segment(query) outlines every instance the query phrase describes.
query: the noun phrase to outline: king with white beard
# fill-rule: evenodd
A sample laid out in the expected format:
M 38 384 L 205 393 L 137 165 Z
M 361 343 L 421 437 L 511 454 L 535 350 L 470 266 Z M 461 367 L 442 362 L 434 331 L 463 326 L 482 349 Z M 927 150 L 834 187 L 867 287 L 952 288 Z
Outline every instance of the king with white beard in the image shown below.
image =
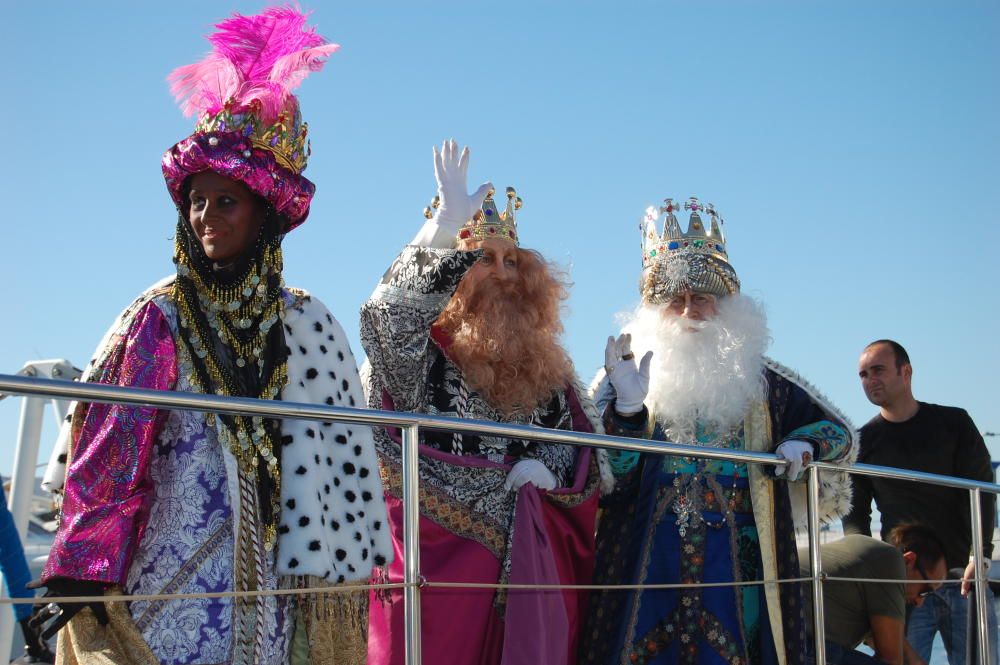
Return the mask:
M 803 664 L 811 647 L 805 640 L 802 587 L 796 584 L 760 586 L 739 583 L 799 577 L 794 528 L 804 519 L 804 483 L 796 482 L 811 459 L 848 463 L 853 460 L 852 431 L 845 418 L 796 375 L 763 356 L 770 339 L 762 304 L 739 292 L 740 282 L 729 260 L 717 211 L 693 198 L 683 206 L 691 213 L 687 232 L 683 232 L 674 214 L 680 207 L 669 198 L 661 209 L 649 208 L 643 223 L 642 301 L 617 339 L 609 337 L 604 370 L 594 379 L 594 396 L 608 433 L 716 448 L 774 452 L 789 463 L 776 469 L 719 460 L 613 451 L 611 455 L 617 490 L 602 503 L 595 584 L 684 584 L 684 588 L 601 592 L 592 595 L 579 662 L 605 665 L 685 663 L 702 665 Z M 840 473 L 822 476 L 820 516 L 829 522 L 850 508 L 850 484 Z M 659 216 L 665 216 L 662 234 L 656 226 Z M 737 583 L 726 586 L 704 586 L 709 583 Z M 707 229 L 701 215 L 711 219 Z

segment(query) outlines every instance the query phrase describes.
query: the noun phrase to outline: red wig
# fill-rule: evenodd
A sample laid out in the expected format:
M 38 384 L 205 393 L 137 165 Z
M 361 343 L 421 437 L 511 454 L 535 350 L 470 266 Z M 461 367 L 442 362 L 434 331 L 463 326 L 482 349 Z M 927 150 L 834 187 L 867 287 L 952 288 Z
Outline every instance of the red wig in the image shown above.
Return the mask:
M 508 415 L 518 412 L 528 412 L 550 401 L 555 392 L 565 387 L 573 378 L 572 365 L 558 338 L 562 335 L 561 306 L 568 296 L 568 282 L 564 274 L 554 268 L 536 251 L 517 248 L 517 278 L 509 282 L 501 282 L 493 278 L 470 279 L 466 276 L 435 324 L 452 339 L 446 352 L 462 371 L 470 386 L 482 394 L 493 407 Z

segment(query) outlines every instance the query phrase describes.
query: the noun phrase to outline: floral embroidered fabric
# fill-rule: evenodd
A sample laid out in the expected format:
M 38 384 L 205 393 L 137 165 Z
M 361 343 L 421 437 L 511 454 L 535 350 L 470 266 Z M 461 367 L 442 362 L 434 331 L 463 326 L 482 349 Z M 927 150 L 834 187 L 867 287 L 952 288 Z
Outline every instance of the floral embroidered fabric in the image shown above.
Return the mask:
M 217 430 L 207 424 L 204 412 L 170 411 L 153 451 L 150 469 L 155 493 L 146 534 L 134 559 L 125 590 L 132 595 L 233 591 L 234 582 L 235 538 L 232 485 L 236 471 L 235 462 L 219 443 Z M 163 664 L 183 665 L 238 662 L 234 657 L 234 603 L 232 598 L 209 599 L 130 603 L 130 613 L 144 639 Z M 257 662 L 278 665 L 286 662 L 290 639 L 285 628 L 289 620 L 290 603 L 286 597 L 268 596 L 257 600 L 265 605 L 259 615 L 264 618 L 262 648 L 253 655 Z M 263 589 L 279 588 L 272 560 L 256 583 Z M 176 313 L 169 299 L 156 300 L 176 334 Z M 182 373 L 173 389 L 186 393 L 194 390 Z

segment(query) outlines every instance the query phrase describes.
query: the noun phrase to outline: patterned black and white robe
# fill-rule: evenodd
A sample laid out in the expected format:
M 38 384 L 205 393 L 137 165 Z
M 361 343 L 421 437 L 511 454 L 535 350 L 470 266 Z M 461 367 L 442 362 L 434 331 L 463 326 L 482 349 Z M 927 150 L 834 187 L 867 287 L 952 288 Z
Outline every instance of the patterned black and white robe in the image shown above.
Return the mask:
M 504 482 L 512 464 L 521 459 L 539 459 L 557 477 L 557 490 L 541 493 L 544 510 L 560 511 L 568 523 L 590 524 L 577 531 L 549 532 L 555 550 L 565 545 L 582 555 L 564 571 L 565 577 L 584 584 L 589 580 L 593 549 L 593 523 L 600 478 L 598 456 L 588 449 L 503 438 L 422 430 L 419 466 L 422 534 L 442 529 L 453 537 L 421 546 L 421 572 L 430 581 L 457 581 L 462 563 L 443 565 L 450 553 L 473 542 L 488 550 L 497 567 L 489 582 L 505 582 L 510 578 L 518 493 L 504 490 Z M 527 414 L 509 417 L 492 407 L 467 381 L 445 350 L 447 342 L 432 326 L 449 301 L 463 276 L 481 256 L 480 252 L 407 246 L 388 270 L 361 312 L 361 336 L 370 364 L 367 392 L 370 407 L 577 431 L 600 431 L 600 422 L 583 388 L 569 384 L 545 405 Z M 426 592 L 423 597 L 424 655 L 428 662 L 493 662 L 503 647 L 480 633 L 496 629 L 493 619 L 468 609 L 463 615 L 463 636 L 447 635 L 445 626 L 454 620 L 455 607 L 437 606 Z M 398 430 L 377 430 L 375 436 L 394 540 L 401 546 L 401 450 Z M 397 627 L 401 602 L 373 607 L 370 643 L 370 663 L 398 663 L 402 654 L 402 636 Z M 478 607 L 498 619 L 503 616 L 505 596 L 502 592 Z M 575 595 L 566 608 L 575 619 L 582 607 Z M 389 581 L 398 581 L 402 566 L 389 567 Z M 442 622 L 442 633 L 436 633 L 436 622 Z

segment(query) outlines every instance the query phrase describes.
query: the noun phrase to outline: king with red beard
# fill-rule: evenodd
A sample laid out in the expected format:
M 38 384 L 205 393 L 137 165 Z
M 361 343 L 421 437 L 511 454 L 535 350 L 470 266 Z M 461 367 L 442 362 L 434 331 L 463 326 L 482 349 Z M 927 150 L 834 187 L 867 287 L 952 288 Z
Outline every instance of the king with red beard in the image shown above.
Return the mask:
M 434 152 L 438 197 L 426 224 L 391 266 L 362 310 L 361 336 L 370 364 L 368 403 L 375 408 L 587 432 L 600 431 L 600 422 L 561 343 L 560 307 L 567 296 L 566 279 L 537 252 L 519 247 L 515 213 L 521 202 L 509 187 L 505 212 L 498 211 L 488 182 L 470 196 L 467 192 L 468 152 L 450 141 Z M 601 478 L 612 480 L 605 459 L 595 451 L 571 446 L 448 432 L 422 431 L 420 442 L 420 571 L 430 584 L 421 591 L 422 651 L 424 662 L 477 665 L 561 664 L 574 662 L 585 594 L 434 587 L 436 581 L 474 584 L 587 584 L 593 568 L 595 515 Z M 389 525 L 398 556 L 385 572 L 389 582 L 403 581 L 401 449 L 398 431 L 390 428 L 375 431 L 389 514 Z M 394 665 L 404 662 L 403 590 L 392 589 L 387 597 L 373 598 L 369 626 L 369 664 Z

